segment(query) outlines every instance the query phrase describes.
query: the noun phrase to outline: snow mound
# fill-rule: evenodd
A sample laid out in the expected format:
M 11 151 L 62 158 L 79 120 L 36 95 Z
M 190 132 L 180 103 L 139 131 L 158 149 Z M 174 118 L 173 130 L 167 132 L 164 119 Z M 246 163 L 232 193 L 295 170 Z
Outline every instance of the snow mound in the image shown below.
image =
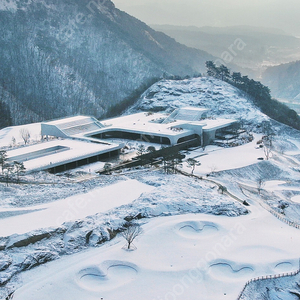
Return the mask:
M 228 280 L 232 280 L 249 278 L 254 271 L 254 270 L 251 266 L 237 265 L 236 263 L 229 261 L 224 260 L 210 265 L 209 269 L 210 275 L 217 279 Z
M 275 267 L 275 271 L 278 273 L 283 273 L 292 272 L 293 270 L 293 264 L 290 262 L 282 262 L 278 263 Z
M 273 161 L 262 161 L 251 165 L 240 168 L 229 170 L 218 172 L 218 175 L 221 176 L 226 174 L 233 177 L 238 178 L 242 178 L 248 180 L 255 180 L 259 178 L 263 178 L 268 181 L 272 180 L 271 181 L 279 179 L 282 180 L 288 180 L 291 178 L 291 174 L 288 170 L 284 170 Z
M 170 113 L 177 108 L 189 106 L 200 107 L 205 108 L 210 110 L 207 116 L 216 117 L 221 117 L 227 119 L 241 119 L 251 124 L 257 124 L 269 118 L 259 111 L 249 99 L 245 98 L 240 90 L 225 82 L 211 78 L 201 77 L 203 78 L 197 78 L 182 80 L 163 80 L 153 85 L 142 95 L 140 100 L 126 113 L 131 113 L 143 111 L 165 112 Z
M 190 221 L 186 222 L 182 222 L 176 225 L 176 232 L 180 235 L 187 238 L 196 238 L 207 237 L 208 235 L 212 235 L 219 231 L 218 225 L 214 223 L 210 222 L 205 222 Z
M 0 130 L 0 135 L 1 147 L 11 147 L 15 146 L 24 147 L 24 142 L 20 133 L 22 129 L 25 129 L 29 131 L 30 135 L 30 137 L 29 144 L 34 143 L 41 142 L 41 123 L 32 123 L 30 124 L 23 125 L 17 126 L 7 127 Z
M 126 284 L 134 280 L 138 273 L 138 269 L 135 265 L 128 262 L 120 261 L 107 261 L 102 264 L 102 267 L 94 266 L 88 267 L 78 272 L 76 281 L 79 286 L 85 290 L 97 292 L 98 291 L 105 291 L 117 288 Z

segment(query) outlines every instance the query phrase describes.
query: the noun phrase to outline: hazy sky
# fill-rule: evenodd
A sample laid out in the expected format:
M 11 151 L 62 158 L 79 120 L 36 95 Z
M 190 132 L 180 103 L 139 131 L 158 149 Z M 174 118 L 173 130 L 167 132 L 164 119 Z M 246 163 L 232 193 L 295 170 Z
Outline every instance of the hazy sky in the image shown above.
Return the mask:
M 119 9 L 123 10 L 136 17 L 148 24 L 194 25 L 195 26 L 219 26 L 248 25 L 280 28 L 290 33 L 300 36 L 300 0 L 112 0 Z

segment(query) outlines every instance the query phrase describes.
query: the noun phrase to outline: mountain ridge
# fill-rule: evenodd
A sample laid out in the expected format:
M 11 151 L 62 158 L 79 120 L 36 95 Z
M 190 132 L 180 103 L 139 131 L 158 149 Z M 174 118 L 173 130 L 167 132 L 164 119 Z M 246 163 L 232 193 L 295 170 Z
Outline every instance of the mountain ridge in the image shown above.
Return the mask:
M 179 42 L 191 47 L 204 50 L 219 58 L 226 52 L 230 52 L 230 47 L 236 39 L 240 39 L 246 45 L 242 51 L 237 51 L 230 62 L 226 62 L 230 68 L 246 73 L 252 77 L 260 78 L 261 73 L 267 66 L 290 62 L 292 60 L 300 59 L 299 51 L 300 45 L 300 39 L 294 36 L 287 34 L 281 30 L 248 26 L 216 27 L 195 27 L 183 26 L 161 25 L 151 25 L 155 30 L 159 30 L 174 38 Z M 230 65 L 234 63 L 236 66 Z
M 294 100 L 299 102 L 300 98 L 300 86 L 299 82 L 300 78 L 300 60 L 272 67 L 266 69 L 262 76 L 262 81 L 270 87 L 274 93 L 275 96 L 281 98 Z
M 112 1 L 84 2 L 77 0 L 67 0 L 63 2 L 56 0 L 38 0 L 34 1 L 16 0 L 10 2 L 8 6 L 0 8 L 0 25 L 2 29 L 0 36 L 0 54 L 2 58 L 0 62 L 0 88 L 3 92 L 0 101 L 8 105 L 14 125 L 79 114 L 88 114 L 103 118 L 111 106 L 117 105 L 132 95 L 143 86 L 147 87 L 164 76 L 178 75 L 182 76 L 191 75 L 204 71 L 204 62 L 212 56 L 202 51 L 188 48 L 162 33 L 156 32 L 144 23 L 115 8 Z

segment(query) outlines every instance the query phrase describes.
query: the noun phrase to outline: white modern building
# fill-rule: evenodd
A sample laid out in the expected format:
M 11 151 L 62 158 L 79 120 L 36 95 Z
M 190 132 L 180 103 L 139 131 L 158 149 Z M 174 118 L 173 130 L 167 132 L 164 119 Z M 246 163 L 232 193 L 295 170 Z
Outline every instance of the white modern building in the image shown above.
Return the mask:
M 152 143 L 174 145 L 197 138 L 200 140 L 202 145 L 206 145 L 215 139 L 216 131 L 230 126 L 237 121 L 226 119 L 208 120 L 202 118 L 208 110 L 207 109 L 191 107 L 177 108 L 173 113 L 168 116 L 161 114 L 139 113 L 101 121 L 101 122 L 92 117 L 80 116 L 47 122 L 42 123 L 41 130 L 43 136 L 51 136 L 67 138 L 74 138 L 84 140 L 97 141 L 101 140 L 102 142 L 106 140 L 113 139 L 143 140 Z
M 105 159 L 117 154 L 124 146 L 123 140 L 139 140 L 151 143 L 165 144 L 172 146 L 185 142 L 194 140 L 202 145 L 206 145 L 215 139 L 215 135 L 217 131 L 233 125 L 237 121 L 225 119 L 208 120 L 204 118 L 205 114 L 208 110 L 201 108 L 193 108 L 188 107 L 176 109 L 173 113 L 168 116 L 161 114 L 143 113 L 139 113 L 106 120 L 99 122 L 96 118 L 87 116 L 78 116 L 49 121 L 41 123 L 41 134 L 47 141 L 13 150 L 7 152 L 9 161 L 16 161 L 23 162 L 27 171 L 49 170 L 55 172 L 63 171 L 72 168 Z

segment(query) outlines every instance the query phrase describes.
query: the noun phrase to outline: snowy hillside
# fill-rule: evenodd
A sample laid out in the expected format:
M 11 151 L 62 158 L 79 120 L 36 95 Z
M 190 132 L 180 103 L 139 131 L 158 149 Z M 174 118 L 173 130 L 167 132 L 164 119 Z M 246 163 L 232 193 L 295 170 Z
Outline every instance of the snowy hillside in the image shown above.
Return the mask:
M 139 111 L 149 111 L 172 112 L 175 108 L 187 106 L 196 106 L 210 109 L 208 116 L 212 117 L 219 116 L 223 118 L 243 120 L 253 125 L 256 125 L 269 118 L 262 113 L 252 104 L 250 100 L 245 98 L 241 91 L 227 83 L 213 78 L 202 77 L 183 80 L 163 80 L 153 85 L 142 95 L 140 100 L 131 108 L 128 111 L 128 113 Z
M 184 46 L 162 33 L 155 31 L 142 22 L 117 9 L 111 1 L 89 1 L 73 0 L 69 1 L 47 0 L 24 1 L 20 0 L 0 1 L 0 25 L 1 29 L 0 42 L 0 101 L 8 106 L 13 125 L 79 114 L 90 114 L 99 117 L 104 116 L 111 106 L 116 106 L 125 99 L 138 95 L 147 87 L 165 74 L 185 76 L 205 71 L 205 60 L 214 59 L 209 53 Z

